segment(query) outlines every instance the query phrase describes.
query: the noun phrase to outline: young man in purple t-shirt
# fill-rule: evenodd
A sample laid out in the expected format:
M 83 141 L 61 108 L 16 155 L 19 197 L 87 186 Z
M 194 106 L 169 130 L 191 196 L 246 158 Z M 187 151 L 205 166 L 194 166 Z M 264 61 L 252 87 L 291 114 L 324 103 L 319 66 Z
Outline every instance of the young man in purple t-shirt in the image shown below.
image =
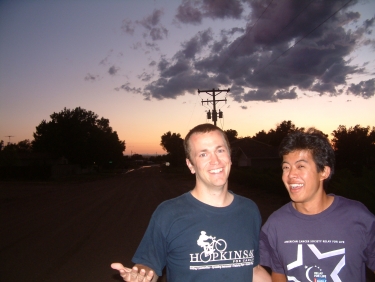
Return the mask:
M 334 171 L 334 165 L 335 159 L 334 152 L 327 138 L 319 130 L 310 129 L 305 132 L 298 132 L 292 133 L 285 137 L 280 146 L 280 156 L 282 156 L 282 179 L 292 201 L 272 214 L 262 228 L 260 238 L 260 264 L 272 268 L 272 282 L 299 281 L 329 282 L 348 281 L 365 282 L 365 264 L 375 273 L 375 217 L 362 203 L 326 193 L 324 188 Z

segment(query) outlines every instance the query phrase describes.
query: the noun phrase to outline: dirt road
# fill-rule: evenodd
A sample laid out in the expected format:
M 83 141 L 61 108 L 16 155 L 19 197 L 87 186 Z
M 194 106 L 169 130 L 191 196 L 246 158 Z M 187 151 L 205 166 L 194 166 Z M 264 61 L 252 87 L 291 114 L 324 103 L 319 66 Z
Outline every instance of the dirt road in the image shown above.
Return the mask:
M 172 198 L 192 189 L 194 185 L 194 176 L 189 179 L 174 178 L 161 172 L 158 167 L 140 169 L 113 177 L 94 181 L 53 183 L 24 183 L 0 182 L 0 280 L 6 282 L 33 281 L 37 282 L 62 281 L 66 282 L 99 281 L 123 281 L 110 267 L 111 262 L 121 261 L 126 265 L 132 265 L 130 260 L 146 228 L 151 215 L 158 204 L 167 199 Z M 230 189 L 237 193 L 250 197 L 258 204 L 264 219 L 274 210 L 287 200 L 263 191 L 250 190 L 243 187 L 230 184 Z
M 174 179 L 161 173 L 159 168 L 153 168 L 144 168 L 110 178 L 88 182 L 40 183 L 0 183 L 0 199 L 1 203 L 0 218 L 1 227 L 0 234 L 0 280 L 8 282 L 31 281 L 39 282 L 46 281 L 69 281 L 73 282 L 92 281 L 121 281 L 110 267 L 111 262 L 119 261 L 131 266 L 130 260 L 146 228 L 151 215 L 158 204 L 165 200 L 179 195 L 192 189 L 194 185 L 194 176 L 189 180 Z

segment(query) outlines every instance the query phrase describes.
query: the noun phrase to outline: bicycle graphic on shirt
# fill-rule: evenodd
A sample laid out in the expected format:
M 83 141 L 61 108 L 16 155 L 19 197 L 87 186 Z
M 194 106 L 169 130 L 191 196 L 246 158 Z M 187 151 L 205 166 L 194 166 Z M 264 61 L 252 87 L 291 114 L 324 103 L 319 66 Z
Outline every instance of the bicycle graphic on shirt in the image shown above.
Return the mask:
M 200 260 L 203 262 L 207 262 L 211 261 L 214 257 L 215 250 L 220 252 L 224 252 L 227 247 L 227 244 L 225 240 L 221 239 L 216 240 L 216 237 L 206 235 L 206 231 L 201 231 L 201 234 L 197 242 L 198 245 L 203 248 L 203 251 L 200 255 Z M 206 240 L 211 240 L 210 242 Z

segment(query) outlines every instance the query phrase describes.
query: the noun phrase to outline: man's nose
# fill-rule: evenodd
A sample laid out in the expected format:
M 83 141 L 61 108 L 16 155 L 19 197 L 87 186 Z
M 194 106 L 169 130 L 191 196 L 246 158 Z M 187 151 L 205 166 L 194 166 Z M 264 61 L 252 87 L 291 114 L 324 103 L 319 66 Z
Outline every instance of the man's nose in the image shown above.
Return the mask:
M 219 163 L 219 158 L 218 157 L 214 152 L 211 156 L 211 163 L 215 164 Z
M 297 174 L 297 169 L 293 167 L 292 166 L 289 170 L 288 174 L 288 178 L 295 178 Z

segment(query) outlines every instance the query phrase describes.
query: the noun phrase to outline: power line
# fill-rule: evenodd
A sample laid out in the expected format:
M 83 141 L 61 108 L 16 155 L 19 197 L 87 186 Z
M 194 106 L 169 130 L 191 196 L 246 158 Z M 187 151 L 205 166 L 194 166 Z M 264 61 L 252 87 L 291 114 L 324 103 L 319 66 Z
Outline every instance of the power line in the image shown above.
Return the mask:
M 321 26 L 327 21 L 341 10 L 351 2 L 354 0 L 350 0 L 346 3 L 340 8 L 317 26 L 300 39 L 274 59 L 267 64 L 262 68 L 257 71 L 257 75 L 258 74 L 268 67 L 271 64 L 277 60 L 283 55 L 293 48 L 300 42 Z
M 281 30 L 277 36 L 278 38 L 282 32 L 288 27 L 300 16 L 302 12 L 306 10 L 310 5 L 310 4 L 314 2 L 316 0 L 313 0 L 311 1 L 303 8 L 298 13 L 285 27 Z
M 272 4 L 273 0 L 271 0 L 267 6 L 263 11 L 254 24 L 255 25 L 252 25 L 250 29 L 245 32 L 245 33 L 237 45 L 226 55 L 226 60 L 225 58 L 220 66 L 224 65 L 224 62 L 225 64 L 227 58 L 240 46 L 246 37 L 252 30 L 256 25 L 260 19 L 267 10 L 271 4 Z
M 216 126 L 217 118 L 223 118 L 223 113 L 220 108 L 218 112 L 216 110 L 216 106 L 217 102 L 221 101 L 225 101 L 225 103 L 227 102 L 227 98 L 220 100 L 215 99 L 215 97 L 224 91 L 227 93 L 231 90 L 229 88 L 226 90 L 215 89 L 209 90 L 199 90 L 198 88 L 198 94 L 199 96 L 200 92 L 205 92 L 208 94 L 212 96 L 213 100 L 208 100 L 208 98 L 205 102 L 202 98 L 202 105 L 205 103 L 209 103 L 213 104 L 212 115 L 210 109 L 208 110 L 207 115 L 207 119 L 211 119 L 211 116 L 213 121 L 215 126 Z M 267 6 L 263 11 L 254 24 L 250 29 L 246 31 L 244 35 L 239 42 L 227 55 L 225 59 L 224 59 L 219 67 L 223 65 L 231 54 L 240 46 L 246 37 L 251 31 L 258 22 L 263 15 L 267 10 L 273 1 L 274 0 L 271 0 Z

